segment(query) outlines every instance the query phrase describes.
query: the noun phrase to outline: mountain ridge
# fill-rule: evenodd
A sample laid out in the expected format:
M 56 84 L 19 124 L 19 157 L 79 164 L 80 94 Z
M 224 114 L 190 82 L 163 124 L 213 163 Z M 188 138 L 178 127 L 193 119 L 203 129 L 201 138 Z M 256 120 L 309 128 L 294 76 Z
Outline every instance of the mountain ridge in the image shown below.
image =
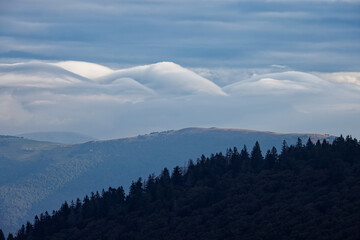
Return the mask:
M 46 142 L 50 142 L 66 144 L 84 143 L 85 142 L 97 140 L 94 138 L 86 135 L 73 132 L 69 132 L 63 131 L 65 132 L 59 131 L 54 131 L 52 132 L 37 132 L 25 133 L 17 135 L 18 137 L 22 137 L 33 140 Z

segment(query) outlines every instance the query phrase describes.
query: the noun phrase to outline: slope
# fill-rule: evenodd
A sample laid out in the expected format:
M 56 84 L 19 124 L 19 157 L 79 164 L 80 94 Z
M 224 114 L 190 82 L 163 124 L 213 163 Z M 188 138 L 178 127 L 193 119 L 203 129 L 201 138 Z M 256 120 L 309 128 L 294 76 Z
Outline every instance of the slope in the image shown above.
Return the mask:
M 82 134 L 71 132 L 35 132 L 31 133 L 24 133 L 17 136 L 38 141 L 42 141 L 58 143 L 69 144 L 81 143 L 96 140 L 93 138 Z

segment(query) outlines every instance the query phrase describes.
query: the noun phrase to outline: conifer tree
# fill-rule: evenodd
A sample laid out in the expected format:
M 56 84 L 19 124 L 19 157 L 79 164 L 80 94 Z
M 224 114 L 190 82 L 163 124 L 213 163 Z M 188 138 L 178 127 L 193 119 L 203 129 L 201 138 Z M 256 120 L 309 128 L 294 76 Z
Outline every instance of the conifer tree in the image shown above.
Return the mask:
M 12 233 L 9 233 L 7 239 L 8 240 L 14 240 L 14 237 Z
M 21 240 L 25 239 L 25 227 L 23 224 L 22 226 L 18 231 L 16 237 L 17 240 Z
M 303 146 L 301 138 L 298 137 L 297 140 L 296 147 L 297 149 L 301 149 Z
M 282 147 L 281 155 L 285 155 L 287 153 L 288 149 L 289 148 L 287 143 L 286 140 L 283 140 Z
M 162 172 L 160 177 L 160 181 L 162 184 L 166 184 L 170 183 L 170 174 L 168 169 L 166 168 L 164 168 Z
M 261 170 L 263 163 L 263 157 L 262 155 L 260 146 L 258 141 L 257 140 L 252 150 L 251 155 L 251 162 L 252 170 L 256 172 L 259 172 Z
M 312 142 L 310 137 L 309 136 L 307 143 L 306 142 L 306 147 L 308 151 L 313 149 L 314 147 L 314 143 Z
M 3 232 L 1 228 L 0 230 L 0 240 L 5 240 L 5 237 Z
M 240 159 L 242 163 L 242 168 L 245 172 L 250 170 L 251 169 L 250 158 L 249 152 L 247 150 L 246 144 L 245 146 L 244 144 L 243 148 L 240 153 Z
M 265 167 L 266 169 L 270 169 L 274 168 L 278 161 L 278 156 L 277 151 L 275 147 L 274 146 L 271 150 L 267 150 L 267 152 L 265 158 Z
M 173 184 L 176 185 L 181 185 L 182 183 L 182 174 L 179 166 L 176 166 L 173 171 L 172 174 L 171 179 Z
M 32 224 L 28 221 L 27 220 L 25 231 L 26 235 L 28 235 L 32 232 L 33 228 Z

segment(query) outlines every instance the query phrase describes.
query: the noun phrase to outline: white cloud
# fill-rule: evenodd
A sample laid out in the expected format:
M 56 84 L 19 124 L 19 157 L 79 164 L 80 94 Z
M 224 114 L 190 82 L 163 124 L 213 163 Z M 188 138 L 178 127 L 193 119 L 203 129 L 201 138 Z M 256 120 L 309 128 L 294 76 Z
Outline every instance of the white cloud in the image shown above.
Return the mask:
M 154 64 L 120 70 L 115 71 L 114 73 L 98 79 L 99 82 L 108 83 L 120 78 L 131 78 L 139 82 L 149 88 L 153 89 L 158 92 L 163 94 L 170 95 L 202 94 L 221 95 L 226 95 L 221 89 L 220 87 L 207 79 L 202 77 L 191 71 L 171 62 L 162 62 L 160 63 Z
M 360 72 L 344 72 L 326 73 L 320 73 L 318 72 L 314 74 L 326 80 L 337 83 L 352 84 L 360 86 Z
M 104 76 L 110 74 L 114 72 L 115 71 L 107 67 L 97 64 L 85 62 L 75 61 L 61 61 L 63 62 L 52 63 L 52 64 L 63 68 L 69 71 L 77 74 L 84 77 L 92 79 Z
M 249 79 L 235 83 L 229 85 L 223 88 L 227 92 L 234 94 L 242 94 L 246 95 L 251 94 L 255 94 L 259 95 L 264 94 L 276 94 L 287 95 L 295 93 L 300 93 L 309 92 L 316 93 L 320 91 L 324 91 L 330 86 L 327 82 L 313 75 L 307 73 L 292 71 L 286 71 L 288 72 L 276 73 L 271 73 L 265 74 L 255 75 Z
M 63 86 L 68 86 L 75 83 L 81 83 L 82 79 L 77 78 L 78 76 L 63 69 L 58 67 L 43 63 L 37 63 L 33 62 L 33 63 L 6 64 L 0 64 L 0 77 L 1 79 L 0 86 L 7 87 L 30 87 L 49 88 L 53 88 Z
M 356 102 L 360 102 L 359 90 L 347 88 L 348 84 L 356 85 L 347 76 L 357 77 L 358 73 L 311 74 L 293 71 L 270 73 L 274 68 L 262 69 L 196 69 L 201 76 L 176 64 L 168 62 L 122 69 L 109 70 L 104 66 L 87 63 L 67 62 L 66 66 L 52 62 L 48 63 L 39 61 L 17 64 L 0 64 L 0 134 L 16 134 L 33 131 L 75 131 L 101 138 L 128 136 L 154 130 L 173 129 L 192 126 L 214 126 L 267 129 L 279 131 L 301 131 L 301 121 L 307 122 L 309 127 L 317 121 L 331 129 L 331 124 L 337 122 L 337 112 L 344 119 L 350 121 L 344 128 L 338 125 L 337 129 L 356 129 L 351 121 L 360 116 L 360 110 Z M 224 85 L 228 82 L 237 82 L 222 88 L 208 79 L 215 78 Z M 94 72 L 87 75 L 85 68 L 94 65 Z M 111 73 L 97 78 L 106 72 Z M 360 134 L 354 130 L 353 135 Z M 330 81 L 330 76 L 336 79 Z
M 10 124 L 13 126 L 17 127 L 18 125 L 25 124 L 32 120 L 33 116 L 32 114 L 24 109 L 22 103 L 11 94 L 6 92 L 0 94 L 0 125 L 5 123 Z

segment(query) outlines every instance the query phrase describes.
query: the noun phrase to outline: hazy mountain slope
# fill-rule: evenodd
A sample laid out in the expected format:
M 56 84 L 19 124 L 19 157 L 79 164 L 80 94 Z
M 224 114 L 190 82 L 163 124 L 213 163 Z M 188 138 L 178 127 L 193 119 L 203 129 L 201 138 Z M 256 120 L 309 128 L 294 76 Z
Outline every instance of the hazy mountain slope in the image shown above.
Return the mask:
M 0 139 L 0 168 L 2 172 L 0 176 L 0 216 L 2 216 L 0 223 L 4 230 L 12 229 L 14 226 L 18 225 L 20 221 L 28 218 L 28 214 L 36 203 L 57 191 L 61 187 L 75 178 L 92 164 L 83 159 L 79 159 L 75 157 L 68 157 L 69 149 L 66 145 L 45 142 L 41 142 L 15 137 L 10 137 L 2 136 Z
M 158 172 L 164 166 L 184 165 L 187 159 L 196 158 L 202 154 L 209 154 L 215 151 L 224 151 L 229 147 L 237 146 L 241 149 L 244 143 L 251 148 L 257 139 L 263 148 L 263 155 L 266 150 L 274 145 L 279 148 L 284 139 L 289 143 L 295 143 L 298 137 L 306 140 L 309 136 L 317 139 L 327 137 L 323 135 L 295 134 L 280 134 L 268 132 L 248 131 L 250 130 L 188 128 L 176 131 L 171 131 L 115 140 L 90 142 L 72 145 L 56 145 L 37 152 L 25 158 L 27 153 L 15 155 L 4 156 L 8 162 L 1 162 L 0 170 L 7 165 L 9 161 L 19 163 L 19 159 L 25 159 L 20 166 L 21 171 L 26 171 L 26 167 L 34 164 L 35 168 L 29 168 L 29 171 L 18 175 L 19 177 L 0 183 L 0 215 L 4 216 L 0 221 L 0 228 L 7 230 L 13 230 L 19 227 L 19 224 L 46 210 L 51 211 L 56 208 L 65 200 L 71 200 L 88 193 L 112 186 L 122 185 L 127 189 L 131 181 L 139 176 L 145 177 L 152 172 Z M 17 172 L 17 167 L 11 171 Z M 25 139 L 15 138 L 23 141 Z
M 0 175 L 0 181 L 1 185 L 6 183 L 11 182 L 32 172 L 38 167 L 42 166 L 45 162 L 43 160 L 42 155 L 47 152 L 53 150 L 57 145 L 57 144 L 46 142 L 40 142 L 22 138 L 21 137 L 5 136 L 0 136 L 0 168 L 2 173 Z
M 70 144 L 81 143 L 95 140 L 94 138 L 81 134 L 70 132 L 35 132 L 31 133 L 27 133 L 18 135 L 20 137 L 22 137 L 38 141 L 44 141 L 57 143 Z

